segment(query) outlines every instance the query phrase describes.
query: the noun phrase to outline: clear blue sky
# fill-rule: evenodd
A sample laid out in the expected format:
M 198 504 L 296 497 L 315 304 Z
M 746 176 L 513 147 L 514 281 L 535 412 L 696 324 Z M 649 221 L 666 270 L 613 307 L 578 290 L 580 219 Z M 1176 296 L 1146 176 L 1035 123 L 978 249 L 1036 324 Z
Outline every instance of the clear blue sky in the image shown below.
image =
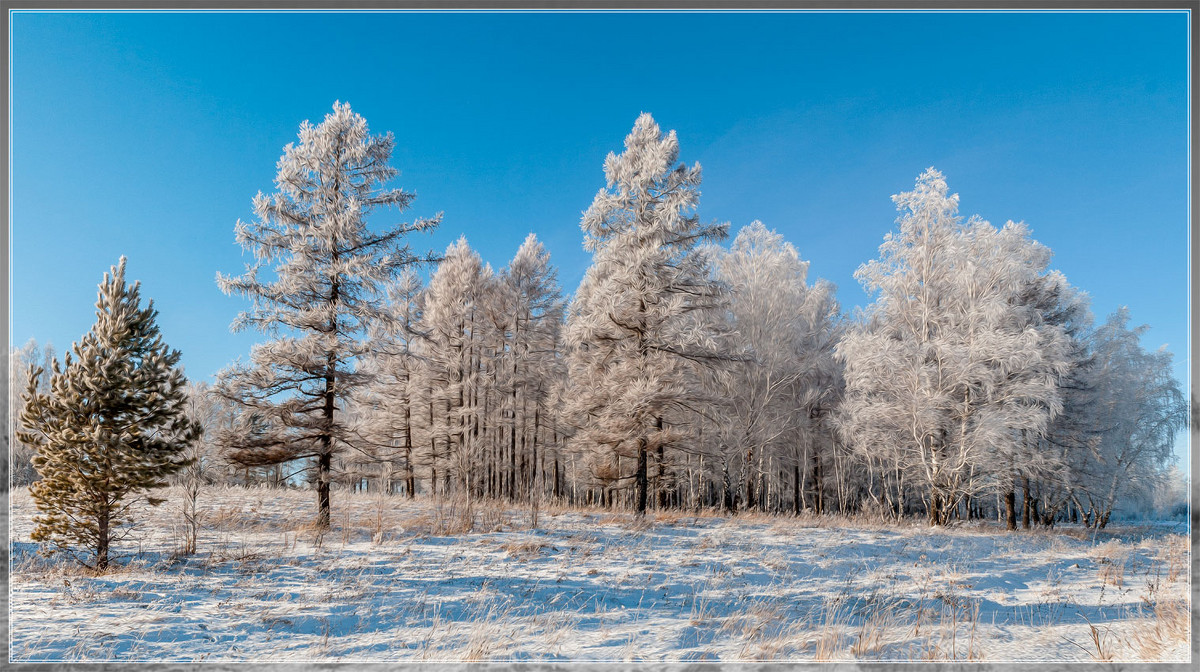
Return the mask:
M 851 274 L 874 255 L 896 216 L 889 195 L 908 189 L 926 167 L 937 166 L 961 196 L 962 211 L 993 221 L 1024 220 L 1055 253 L 1053 265 L 1091 295 L 1098 320 L 1122 304 L 1130 306 L 1134 322 L 1152 325 L 1143 343 L 1173 351 L 1179 380 L 1186 381 L 1188 291 L 1188 16 L 1184 13 L 233 13 L 16 13 L 11 21 L 12 344 L 51 341 L 60 352 L 92 326 L 96 283 L 121 254 L 129 256 L 128 272 L 156 302 L 166 342 L 181 350 L 189 376 L 204 380 L 249 350 L 258 333 L 230 334 L 228 326 L 244 302 L 218 292 L 215 273 L 237 273 L 248 259 L 233 242 L 234 223 L 252 217 L 250 199 L 258 191 L 271 192 L 275 163 L 303 120 L 320 121 L 336 100 L 349 101 L 376 133 L 395 132 L 398 185 L 419 194 L 411 214 L 446 213 L 441 229 L 416 245 L 440 250 L 462 233 L 494 267 L 504 265 L 530 230 L 549 248 L 566 292 L 573 292 L 587 264 L 578 219 L 603 181 L 602 161 L 623 139 L 642 110 L 679 135 L 683 160 L 705 167 L 700 216 L 742 226 L 757 218 L 784 234 L 811 263 L 810 275 L 835 281 L 846 310 L 869 301 Z

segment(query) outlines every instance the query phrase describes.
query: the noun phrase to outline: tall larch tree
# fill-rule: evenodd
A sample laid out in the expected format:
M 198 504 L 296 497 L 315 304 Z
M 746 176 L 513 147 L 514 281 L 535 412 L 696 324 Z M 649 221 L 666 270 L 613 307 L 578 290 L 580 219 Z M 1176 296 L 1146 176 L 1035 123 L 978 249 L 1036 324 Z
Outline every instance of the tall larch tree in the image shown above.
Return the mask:
M 701 166 L 679 163 L 679 144 L 674 130 L 664 134 L 649 114 L 643 113 L 626 139 L 623 154 L 609 153 L 604 163 L 606 182 L 581 220 L 586 248 L 594 257 L 576 297 L 566 332 L 570 348 L 570 413 L 576 427 L 575 444 L 592 449 L 609 480 L 626 481 L 630 476 L 619 463 L 634 464 L 635 509 L 642 515 L 647 506 L 648 456 L 657 452 L 681 436 L 664 421 L 672 411 L 684 410 L 695 390 L 692 369 L 720 358 L 716 341 L 693 312 L 717 309 L 723 299 L 723 289 L 711 277 L 701 244 L 725 238 L 728 224 L 702 224 L 696 212 L 700 194 Z
M 399 171 L 388 164 L 395 144 L 392 134 L 371 136 L 365 119 L 351 110 L 349 104 L 335 103 L 333 110 L 318 126 L 303 122 L 298 142 L 287 145 L 277 165 L 276 193 L 268 197 L 260 193 L 253 199 L 255 222 L 237 222 L 236 240 L 255 257 L 241 276 L 217 275 L 218 286 L 226 293 L 250 298 L 253 304 L 232 323 L 234 331 L 254 328 L 274 338 L 253 348 L 250 364 L 237 364 L 222 373 L 218 387 L 221 394 L 244 405 L 243 425 L 223 434 L 230 458 L 248 467 L 304 460 L 314 461 L 318 526 L 329 526 L 332 456 L 346 449 L 352 439 L 342 416 L 348 398 L 370 378 L 355 366 L 370 347 L 365 334 L 368 325 L 391 319 L 383 291 L 401 269 L 434 260 L 433 254 L 417 255 L 406 241 L 407 234 L 431 230 L 440 222 L 440 215 L 377 229 L 368 228 L 368 216 L 377 209 L 407 210 L 415 196 L 401 189 L 384 187 Z M 271 265 L 272 277 L 263 277 L 262 270 Z
M 72 553 L 80 563 L 101 571 L 109 566 L 111 545 L 129 532 L 132 505 L 144 498 L 153 506 L 165 501 L 148 493 L 168 484 L 168 478 L 188 465 L 187 447 L 199 436 L 199 427 L 187 417 L 187 382 L 179 364 L 180 352 L 170 349 L 161 338 L 152 301 L 142 308 L 139 283 L 125 284 L 126 259 L 122 257 L 100 283 L 95 325 L 65 356 L 62 364 L 53 359 L 48 392 L 39 389 L 40 367 L 29 367 L 21 417 L 23 428 L 18 440 L 36 448 L 33 464 L 42 478 L 29 488 L 41 515 L 34 518 L 33 540 L 49 542 L 55 549 Z M 88 563 L 78 551 L 88 549 L 94 559 Z
M 436 493 L 440 474 L 444 494 L 457 485 L 459 492 L 466 492 L 472 478 L 480 447 L 475 429 L 479 418 L 480 405 L 477 393 L 482 382 L 477 360 L 487 326 L 481 300 L 493 279 L 491 270 L 469 246 L 464 236 L 448 247 L 442 261 L 430 280 L 424 299 L 424 309 L 417 327 L 422 340 L 420 350 L 422 364 L 420 372 L 427 401 L 428 446 L 426 450 L 432 491 Z
M 416 327 L 422 315 L 424 286 L 421 279 L 414 269 L 405 269 L 387 290 L 392 319 L 378 325 L 372 332 L 372 353 L 364 363 L 374 377 L 374 382 L 364 393 L 360 404 L 368 409 L 368 431 L 382 467 L 385 489 L 391 489 L 391 472 L 397 465 L 401 469 L 406 497 L 414 498 L 416 487 L 416 458 L 420 451 L 417 433 L 420 425 L 420 380 L 418 373 L 420 364 L 414 345 L 417 335 Z
M 519 451 L 524 494 L 534 503 L 541 494 L 534 490 L 545 453 L 540 429 L 553 424 L 548 401 L 560 364 L 557 354 L 564 311 L 564 305 L 557 282 L 557 272 L 550 264 L 550 256 L 536 236 L 530 233 L 509 264 L 500 274 L 498 291 L 505 299 L 495 303 L 504 308 L 502 321 L 496 330 L 505 335 L 506 343 L 502 351 L 500 373 L 506 382 L 508 413 L 511 419 L 509 431 L 508 495 L 516 497 L 514 482 Z

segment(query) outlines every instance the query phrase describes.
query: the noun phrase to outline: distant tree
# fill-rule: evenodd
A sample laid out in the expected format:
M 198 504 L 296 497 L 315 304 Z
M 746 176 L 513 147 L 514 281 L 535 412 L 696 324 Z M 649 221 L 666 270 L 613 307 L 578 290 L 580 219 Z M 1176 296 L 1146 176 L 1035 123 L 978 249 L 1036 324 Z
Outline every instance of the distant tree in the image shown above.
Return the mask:
M 185 533 L 183 554 L 195 554 L 201 520 L 198 505 L 199 494 L 203 486 L 231 482 L 230 466 L 221 455 L 221 448 L 214 437 L 222 428 L 232 426 L 234 409 L 231 403 L 216 394 L 207 382 L 189 382 L 186 389 L 187 399 L 185 411 L 198 430 L 197 437 L 184 452 L 191 463 L 174 476 L 174 481 L 182 487 L 184 495 L 182 505 Z
M 651 452 L 664 456 L 664 448 L 683 437 L 668 421 L 669 413 L 683 411 L 699 390 L 695 382 L 696 369 L 721 358 L 715 340 L 694 313 L 718 309 L 724 297 L 721 285 L 710 277 L 708 261 L 700 246 L 705 242 L 721 240 L 727 235 L 728 224 L 702 224 L 695 212 L 700 196 L 701 167 L 678 163 L 679 145 L 674 130 L 664 135 L 649 113 L 640 115 L 626 140 L 624 153 L 607 155 L 604 165 L 607 186 L 599 191 L 581 221 L 586 247 L 594 256 L 570 311 L 566 334 L 570 347 L 568 366 L 572 385 L 568 397 L 577 448 L 591 452 L 599 476 L 610 481 L 633 481 L 638 515 L 646 510 L 649 481 L 648 460 Z M 622 464 L 635 464 L 632 475 Z
M 1088 504 L 1084 507 L 1087 521 L 1100 528 L 1107 524 L 1119 498 L 1144 496 L 1159 483 L 1171 459 L 1176 432 L 1187 427 L 1189 408 L 1187 401 L 1171 371 L 1172 354 L 1164 349 L 1150 352 L 1141 347 L 1140 339 L 1149 326 L 1129 327 L 1130 311 L 1123 307 L 1109 316 L 1093 335 L 1093 344 L 1096 360 L 1092 373 L 1102 391 L 1097 400 L 1100 421 L 1104 424 L 1084 472 L 1091 477 L 1082 489 Z
M 375 448 L 373 455 L 380 463 L 385 489 L 391 490 L 394 469 L 399 467 L 403 476 L 405 495 L 411 499 L 415 494 L 417 475 L 416 466 L 421 437 L 418 433 L 422 427 L 420 379 L 419 373 L 420 361 L 414 348 L 418 335 L 416 328 L 423 312 L 423 288 L 421 279 L 413 269 L 405 269 L 389 287 L 387 293 L 392 318 L 377 325 L 372 332 L 373 345 L 371 354 L 364 363 L 374 378 L 374 383 L 364 391 L 359 403 L 366 418 L 365 430 Z
M 8 360 L 7 383 L 12 406 L 10 417 L 12 421 L 11 426 L 6 424 L 6 434 L 12 452 L 6 453 L 11 456 L 9 472 L 4 482 L 15 487 L 27 486 L 39 478 L 31 461 L 37 450 L 16 437 L 25 430 L 21 419 L 24 402 L 23 392 L 26 386 L 28 372 L 31 367 L 40 368 L 42 372 L 37 381 L 38 391 L 44 394 L 49 390 L 51 363 L 54 358 L 54 347 L 48 343 L 41 347 L 34 339 L 30 339 L 24 346 L 10 350 Z
M 100 284 L 96 324 L 66 356 L 62 365 L 53 360 L 49 392 L 39 391 L 40 367 L 29 368 L 22 418 L 25 428 L 19 440 L 37 448 L 33 463 L 42 478 L 31 486 L 31 492 L 41 516 L 35 517 L 34 541 L 48 541 L 60 550 L 75 551 L 79 545 L 92 550 L 95 560 L 84 565 L 100 570 L 109 567 L 111 542 L 122 537 L 130 518 L 130 507 L 144 495 L 152 506 L 164 501 L 145 493 L 166 485 L 168 477 L 190 464 L 185 452 L 200 432 L 186 414 L 186 380 L 178 364 L 181 355 L 162 342 L 152 302 L 141 308 L 139 284 L 126 285 L 124 256 Z
M 8 492 L 13 464 L 13 455 L 9 449 L 13 442 L 10 439 L 9 410 L 10 404 L 5 402 L 0 412 L 0 424 L 4 429 L 4 434 L 0 442 L 0 447 L 4 452 L 5 457 L 3 467 L 0 471 L 1 482 L 0 489 Z M 2 372 L 5 386 L 5 401 L 11 398 L 14 387 L 9 372 L 12 365 L 12 359 L 11 354 L 4 359 Z
M 254 197 L 255 223 L 237 223 L 237 241 L 256 257 L 243 276 L 217 276 L 221 291 L 251 298 L 254 304 L 233 322 L 234 331 L 254 327 L 274 338 L 253 348 L 250 365 L 236 365 L 222 373 L 217 388 L 220 394 L 244 405 L 243 422 L 220 436 L 232 459 L 247 467 L 313 460 L 317 497 L 317 526 L 328 527 L 330 519 L 330 487 L 333 456 L 351 446 L 352 434 L 342 417 L 351 394 L 370 380 L 356 365 L 370 348 L 365 332 L 370 325 L 391 319 L 383 293 L 388 283 L 404 268 L 434 259 L 432 255 L 417 256 L 404 241 L 406 234 L 433 229 L 441 215 L 377 231 L 367 229 L 367 216 L 377 208 L 407 209 L 415 195 L 381 186 L 399 173 L 388 164 L 394 145 L 393 135 L 369 136 L 366 120 L 345 104 L 335 103 L 333 111 L 316 127 L 305 121 L 299 132 L 299 144 L 288 144 L 279 162 L 275 195 Z M 264 264 L 275 263 L 273 280 L 259 277 Z
M 1189 493 L 1189 475 L 1176 464 L 1172 464 L 1162 473 L 1161 486 L 1149 493 L 1154 514 L 1161 519 L 1185 517 L 1188 511 Z

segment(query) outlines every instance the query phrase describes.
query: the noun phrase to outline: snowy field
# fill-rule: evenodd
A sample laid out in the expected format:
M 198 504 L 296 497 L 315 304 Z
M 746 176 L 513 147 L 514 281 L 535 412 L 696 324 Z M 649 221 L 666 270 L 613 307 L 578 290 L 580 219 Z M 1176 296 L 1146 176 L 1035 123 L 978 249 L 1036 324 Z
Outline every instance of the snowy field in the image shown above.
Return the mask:
M 181 559 L 180 492 L 145 518 L 136 540 L 118 545 L 120 567 L 97 578 L 64 560 L 41 558 L 29 538 L 34 507 L 26 491 L 12 494 L 11 655 L 12 661 L 402 661 L 547 660 L 557 661 L 922 660 L 1189 661 L 1189 549 L 1185 526 L 1117 527 L 1094 539 L 1080 530 L 1010 533 L 990 527 L 896 527 L 836 519 L 649 515 L 643 524 L 620 512 L 543 509 L 533 530 L 528 511 L 477 504 L 470 518 L 453 504 L 335 492 L 333 529 L 320 536 L 305 525 L 315 509 L 312 492 L 232 488 L 201 492 L 204 525 L 197 555 Z

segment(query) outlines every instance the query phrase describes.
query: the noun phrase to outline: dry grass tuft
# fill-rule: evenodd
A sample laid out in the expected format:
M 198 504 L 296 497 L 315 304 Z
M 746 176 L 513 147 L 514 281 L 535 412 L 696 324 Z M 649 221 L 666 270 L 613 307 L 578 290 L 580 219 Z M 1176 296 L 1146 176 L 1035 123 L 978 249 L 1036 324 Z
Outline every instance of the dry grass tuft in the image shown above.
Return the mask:
M 1111 585 L 1115 587 L 1120 587 L 1124 585 L 1126 563 L 1130 554 L 1130 548 L 1122 544 L 1117 540 L 1111 540 L 1092 549 L 1091 554 L 1099 565 L 1101 582 L 1106 585 Z
M 843 641 L 844 626 L 837 618 L 825 619 L 819 632 L 815 643 L 814 660 L 819 661 L 828 661 L 840 659 L 847 656 L 841 655 L 844 650 Z
M 1091 654 L 1093 658 L 1098 661 L 1105 662 L 1112 661 L 1114 657 L 1113 651 L 1110 644 L 1106 644 L 1107 632 L 1102 633 L 1093 624 L 1089 623 L 1089 631 L 1095 652 Z
M 889 633 L 900 629 L 901 625 L 899 617 L 893 608 L 880 606 L 869 613 L 862 621 L 857 631 L 854 643 L 850 647 L 850 652 L 857 658 L 880 654 Z
M 540 556 L 545 549 L 550 548 L 550 545 L 538 540 L 526 540 L 514 540 L 501 544 L 499 548 L 507 553 L 510 558 L 523 561 Z

